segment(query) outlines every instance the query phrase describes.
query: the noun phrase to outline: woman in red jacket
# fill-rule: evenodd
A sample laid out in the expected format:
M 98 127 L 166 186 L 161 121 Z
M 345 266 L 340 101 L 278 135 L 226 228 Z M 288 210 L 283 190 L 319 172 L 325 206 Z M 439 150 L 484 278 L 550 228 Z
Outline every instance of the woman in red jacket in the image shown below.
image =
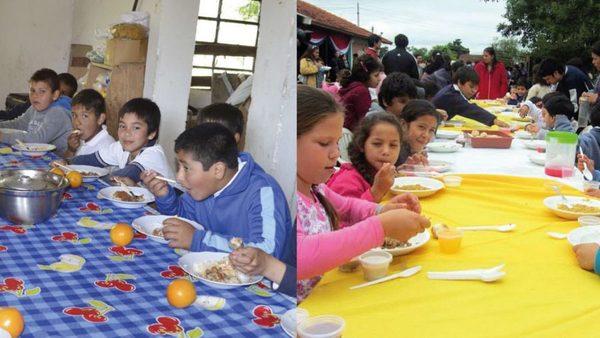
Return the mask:
M 479 90 L 476 96 L 477 99 L 494 99 L 503 98 L 506 94 L 508 90 L 508 83 L 507 72 L 503 63 L 497 60 L 495 51 L 493 47 L 488 47 L 484 49 L 482 62 L 477 63 L 474 69 L 480 77 Z

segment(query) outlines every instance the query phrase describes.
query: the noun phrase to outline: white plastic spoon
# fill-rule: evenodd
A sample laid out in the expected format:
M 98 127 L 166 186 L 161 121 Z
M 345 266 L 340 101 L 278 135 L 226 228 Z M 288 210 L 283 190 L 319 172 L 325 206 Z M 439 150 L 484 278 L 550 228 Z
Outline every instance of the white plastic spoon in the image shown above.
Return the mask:
M 503 271 L 499 271 L 504 267 L 504 263 L 500 265 L 490 269 L 483 269 L 465 270 L 459 271 L 437 272 L 428 272 L 427 274 L 429 279 L 446 280 L 480 280 L 484 282 L 492 282 L 502 278 L 507 274 Z
M 593 180 L 593 176 L 589 169 L 588 168 L 586 163 L 584 162 L 583 161 L 583 165 L 584 169 L 583 172 L 582 172 L 585 179 L 589 181 L 591 181 Z M 584 154 L 580 145 L 579 147 L 579 151 L 582 156 L 584 155 Z
M 491 225 L 479 226 L 474 226 L 456 227 L 456 229 L 463 231 L 475 231 L 486 230 L 504 232 L 508 232 L 513 230 L 516 228 L 516 224 L 504 224 L 506 225 L 501 225 L 495 226 Z
M 415 274 L 421 270 L 421 266 L 416 266 L 404 270 L 400 272 L 384 277 L 368 282 L 351 287 L 349 289 L 353 290 L 354 289 L 362 288 L 368 286 L 403 277 L 404 278 L 409 277 Z
M 546 233 L 548 234 L 547 235 L 553 238 L 558 239 L 566 239 L 568 235 L 569 234 L 563 233 L 550 231 Z

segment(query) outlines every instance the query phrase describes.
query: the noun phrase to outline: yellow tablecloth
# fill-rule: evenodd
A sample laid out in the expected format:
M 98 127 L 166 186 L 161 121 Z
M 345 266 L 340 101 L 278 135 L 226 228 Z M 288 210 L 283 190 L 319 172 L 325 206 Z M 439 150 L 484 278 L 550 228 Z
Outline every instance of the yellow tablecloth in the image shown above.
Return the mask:
M 390 268 L 390 273 L 420 264 L 424 269 L 409 279 L 399 279 L 357 290 L 348 290 L 350 286 L 364 282 L 361 269 L 351 273 L 342 273 L 336 270 L 327 273 L 315 290 L 300 306 L 308 310 L 311 315 L 336 314 L 343 317 L 347 324 L 344 337 L 566 337 L 590 337 L 600 335 L 598 320 L 600 313 L 600 277 L 579 268 L 568 241 L 552 239 L 546 235 L 547 231 L 567 232 L 578 226 L 577 222 L 558 218 L 543 206 L 543 199 L 554 194 L 542 186 L 548 180 L 531 178 L 488 175 L 465 175 L 461 187 L 445 189 L 430 197 L 422 199 L 423 214 L 431 217 L 433 223 L 445 223 L 452 226 L 516 223 L 518 228 L 511 233 L 465 231 L 460 253 L 454 254 L 441 254 L 436 240 L 431 240 L 424 246 L 405 256 L 395 257 Z M 427 279 L 426 271 L 442 271 L 492 267 L 506 262 L 504 270 L 507 274 L 502 280 L 492 283 L 476 281 L 444 281 Z M 563 185 L 563 194 L 582 195 L 578 191 Z

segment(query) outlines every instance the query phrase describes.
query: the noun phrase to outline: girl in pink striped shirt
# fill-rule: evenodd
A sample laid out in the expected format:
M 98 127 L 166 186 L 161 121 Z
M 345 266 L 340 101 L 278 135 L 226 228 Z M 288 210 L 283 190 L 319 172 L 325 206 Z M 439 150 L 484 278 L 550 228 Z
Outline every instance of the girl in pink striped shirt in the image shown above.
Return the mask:
M 334 166 L 339 156 L 337 142 L 341 136 L 344 118 L 343 109 L 329 94 L 321 90 L 299 84 L 297 94 L 297 247 L 298 278 L 297 287 L 298 302 L 302 301 L 318 283 L 324 273 L 368 250 L 381 245 L 386 235 L 404 242 L 430 225 L 429 220 L 419 214 L 421 209 L 417 198 L 411 195 L 399 196 L 383 206 L 379 206 L 375 203 L 341 196 L 331 190 L 324 184 L 334 172 Z M 339 222 L 352 225 L 339 229 Z

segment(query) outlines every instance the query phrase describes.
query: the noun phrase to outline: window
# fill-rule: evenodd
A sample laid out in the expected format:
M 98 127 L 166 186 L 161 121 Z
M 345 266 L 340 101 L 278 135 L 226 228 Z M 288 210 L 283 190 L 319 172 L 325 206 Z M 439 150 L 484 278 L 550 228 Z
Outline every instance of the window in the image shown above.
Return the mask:
M 230 74 L 249 74 L 253 72 L 256 53 L 256 46 L 258 38 L 258 22 L 260 10 L 260 0 L 200 0 L 196 33 L 196 42 L 192 73 L 192 88 L 210 89 L 213 74 L 219 74 L 225 71 Z

